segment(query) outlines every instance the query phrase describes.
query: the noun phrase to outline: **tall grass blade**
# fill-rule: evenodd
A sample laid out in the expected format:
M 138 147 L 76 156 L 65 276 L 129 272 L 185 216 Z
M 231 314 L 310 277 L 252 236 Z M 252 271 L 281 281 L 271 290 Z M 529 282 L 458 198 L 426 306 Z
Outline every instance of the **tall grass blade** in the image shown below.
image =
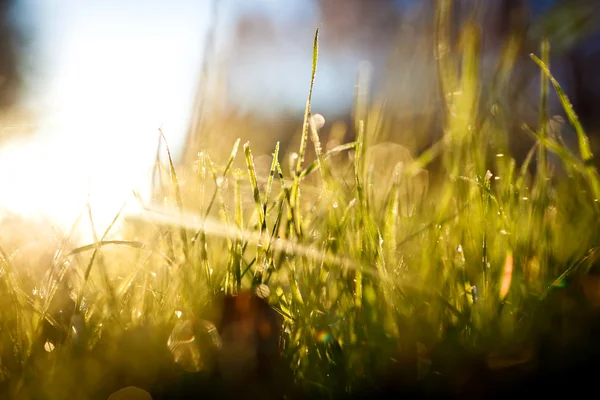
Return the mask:
M 160 133 L 162 138 L 164 142 L 167 153 L 169 165 L 169 168 L 172 186 L 174 193 L 176 202 L 180 213 L 184 211 L 183 199 L 182 198 L 181 191 L 176 171 L 174 165 L 170 150 L 163 132 L 161 128 Z M 183 249 L 185 259 L 189 258 L 189 253 L 187 232 L 182 229 L 180 233 Z
M 588 183 L 590 184 L 594 198 L 600 200 L 600 184 L 597 172 L 593 164 L 593 155 L 590 144 L 589 139 L 586 134 L 572 105 L 558 82 L 551 73 L 547 65 L 532 53 L 530 56 L 533 60 L 542 70 L 552 84 L 555 90 L 571 124 L 576 130 L 579 146 L 580 155 L 585 167 Z

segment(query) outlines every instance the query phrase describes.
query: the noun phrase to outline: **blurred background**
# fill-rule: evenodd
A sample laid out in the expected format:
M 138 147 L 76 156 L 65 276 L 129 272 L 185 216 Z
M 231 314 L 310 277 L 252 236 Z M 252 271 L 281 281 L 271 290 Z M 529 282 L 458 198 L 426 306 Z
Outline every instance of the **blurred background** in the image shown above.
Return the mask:
M 108 224 L 133 189 L 150 196 L 150 175 L 159 139 L 158 129 L 162 127 L 175 160 L 184 166 L 193 162 L 199 151 L 208 151 L 217 162 L 229 153 L 235 139 L 250 140 L 256 156 L 271 153 L 277 139 L 287 148 L 297 142 L 309 85 L 314 31 L 321 24 L 320 53 L 312 110 L 325 116 L 324 135 L 334 137 L 333 143 L 352 139 L 352 112 L 359 70 L 369 71 L 372 98 L 382 102 L 386 117 L 381 140 L 392 140 L 409 148 L 413 154 L 427 147 L 441 133 L 441 100 L 434 49 L 434 0 L 79 0 L 2 0 L 2 95 L 0 99 L 3 109 L 0 138 L 0 210 L 49 217 L 63 226 L 69 226 L 90 198 L 99 225 Z M 552 68 L 591 134 L 599 129 L 596 110 L 600 93 L 596 70 L 600 67 L 600 4 L 595 0 L 456 0 L 453 17 L 458 25 L 472 15 L 482 28 L 482 86 L 498 63 L 508 38 L 516 38 L 518 52 L 516 67 L 503 103 L 510 110 L 515 132 L 523 121 L 536 125 L 539 96 L 539 71 L 527 55 L 538 51 L 541 38 L 550 37 L 552 48 Z M 551 98 L 550 116 L 562 114 L 556 97 Z M 516 140 L 512 143 L 517 153 L 528 147 Z

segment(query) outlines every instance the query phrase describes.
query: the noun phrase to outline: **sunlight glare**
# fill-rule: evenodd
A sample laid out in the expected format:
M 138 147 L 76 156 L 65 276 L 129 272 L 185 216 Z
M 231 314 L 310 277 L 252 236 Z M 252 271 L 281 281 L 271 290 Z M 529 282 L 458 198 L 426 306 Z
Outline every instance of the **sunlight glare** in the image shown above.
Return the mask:
M 85 208 L 89 198 L 97 233 L 100 237 L 135 189 L 146 202 L 150 193 L 150 176 L 156 153 L 160 128 L 162 128 L 175 159 L 180 153 L 196 87 L 207 22 L 207 5 L 203 2 L 171 8 L 156 2 L 152 7 L 140 3 L 134 19 L 126 18 L 98 1 L 85 4 L 71 4 L 62 11 L 64 25 L 56 38 L 44 39 L 53 59 L 47 67 L 49 81 L 32 92 L 29 97 L 43 100 L 35 135 L 0 146 L 0 207 L 25 216 L 42 215 L 52 220 L 61 229 L 68 230 Z M 85 212 L 80 230 L 81 240 L 89 241 L 93 239 Z M 108 22 L 112 25 L 108 31 L 103 24 Z

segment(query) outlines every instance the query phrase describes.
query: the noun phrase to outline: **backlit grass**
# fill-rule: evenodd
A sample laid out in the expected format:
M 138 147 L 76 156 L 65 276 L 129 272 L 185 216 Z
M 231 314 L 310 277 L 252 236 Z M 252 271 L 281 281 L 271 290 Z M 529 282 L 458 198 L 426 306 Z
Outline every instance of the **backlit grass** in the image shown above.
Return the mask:
M 592 279 L 585 277 L 597 261 L 600 240 L 599 209 L 600 187 L 588 140 L 559 84 L 552 78 L 545 44 L 535 61 L 546 79 L 541 91 L 542 110 L 551 89 L 556 90 L 578 137 L 578 152 L 571 152 L 547 126 L 548 116 L 542 113 L 540 125 L 523 130 L 536 141 L 524 163 L 514 161 L 502 136 L 502 122 L 480 111 L 481 94 L 478 76 L 476 31 L 466 30 L 459 59 L 439 58 L 444 92 L 461 94 L 448 98 L 444 137 L 423 153 L 410 157 L 391 145 L 375 143 L 380 125 L 378 109 L 362 91 L 356 100 L 356 137 L 328 151 L 320 136 L 321 117 L 312 114 L 308 97 L 299 150 L 288 155 L 275 143 L 269 166 L 255 166 L 251 143 L 233 142 L 229 161 L 217 165 L 207 153 L 200 153 L 194 165 L 176 167 L 163 140 L 160 151 L 167 157 L 157 163 L 155 200 L 137 215 L 130 215 L 118 241 L 110 230 L 95 233 L 95 243 L 74 249 L 67 238 L 57 243 L 55 256 L 44 258 L 42 273 L 33 252 L 30 260 L 10 251 L 8 240 L 0 256 L 0 395 L 17 398 L 101 398 L 130 383 L 156 391 L 179 376 L 166 340 L 177 322 L 193 318 L 210 321 L 214 316 L 213 301 L 221 293 L 236 294 L 245 289 L 265 291 L 273 308 L 283 316 L 283 355 L 299 387 L 315 395 L 332 396 L 377 384 L 387 377 L 408 382 L 427 379 L 434 371 L 458 382 L 462 371 L 458 359 L 477 354 L 492 368 L 529 362 L 537 357 L 539 338 L 551 331 L 558 343 L 569 344 L 579 341 L 577 318 L 597 303 Z M 194 357 L 181 360 L 181 370 L 202 371 L 211 344 L 198 338 L 190 344 Z M 588 298 L 567 307 L 553 293 L 580 287 Z M 440 176 L 428 186 L 426 170 L 433 161 L 441 163 Z M 550 323 L 556 315 L 568 315 L 572 324 L 558 332 Z M 439 357 L 439 345 L 449 341 L 457 356 Z M 310 93 L 317 73 L 318 39 L 316 35 Z M 547 154 L 557 155 L 558 162 L 550 165 Z

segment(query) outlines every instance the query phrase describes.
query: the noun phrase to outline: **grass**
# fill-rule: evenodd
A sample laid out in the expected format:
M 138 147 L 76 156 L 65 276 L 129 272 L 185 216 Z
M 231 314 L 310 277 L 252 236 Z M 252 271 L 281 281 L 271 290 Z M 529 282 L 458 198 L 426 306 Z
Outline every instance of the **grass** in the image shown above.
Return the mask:
M 474 371 L 458 361 L 478 356 L 493 370 L 502 365 L 521 365 L 583 341 L 595 295 L 589 275 L 598 264 L 600 225 L 599 211 L 600 185 L 588 139 L 565 95 L 548 68 L 548 46 L 543 44 L 540 58 L 532 56 L 544 77 L 541 92 L 542 111 L 552 87 L 558 95 L 578 136 L 579 153 L 574 153 L 549 132 L 544 112 L 539 125 L 525 130 L 536 142 L 525 162 L 517 165 L 503 140 L 502 121 L 479 111 L 477 105 L 482 101 L 478 76 L 477 31 L 466 29 L 459 58 L 439 57 L 443 91 L 462 95 L 448 98 L 444 138 L 413 159 L 392 152 L 382 159 L 386 145 L 376 145 L 380 116 L 364 91 L 357 98 L 355 139 L 324 152 L 318 117 L 311 113 L 311 95 L 307 100 L 300 148 L 286 164 L 279 143 L 275 144 L 269 171 L 255 167 L 251 143 L 234 142 L 228 162 L 218 166 L 207 153 L 200 153 L 194 166 L 177 167 L 166 148 L 167 161 L 157 160 L 155 179 L 157 202 L 136 216 L 128 216 L 121 240 L 111 237 L 111 228 L 95 235 L 95 243 L 73 249 L 67 235 L 56 247 L 43 276 L 8 250 L 0 252 L 0 395 L 10 398 L 107 398 L 111 392 L 129 384 L 157 388 L 178 377 L 166 339 L 181 320 L 212 320 L 216 300 L 221 293 L 236 294 L 245 289 L 267 291 L 270 304 L 282 317 L 283 358 L 295 377 L 297 388 L 316 396 L 334 397 L 376 385 L 389 378 L 409 384 L 423 382 L 432 389 L 439 374 L 460 387 Z M 178 359 L 181 371 L 202 371 L 209 343 L 198 336 L 189 347 L 192 357 Z M 434 160 L 442 164 L 440 176 L 428 187 L 422 175 Z M 317 74 L 318 38 L 316 34 L 310 94 Z M 551 335 L 551 351 L 540 348 L 541 338 Z M 549 165 L 547 153 L 557 154 L 560 165 Z M 577 293 L 589 294 L 587 299 L 575 301 Z

